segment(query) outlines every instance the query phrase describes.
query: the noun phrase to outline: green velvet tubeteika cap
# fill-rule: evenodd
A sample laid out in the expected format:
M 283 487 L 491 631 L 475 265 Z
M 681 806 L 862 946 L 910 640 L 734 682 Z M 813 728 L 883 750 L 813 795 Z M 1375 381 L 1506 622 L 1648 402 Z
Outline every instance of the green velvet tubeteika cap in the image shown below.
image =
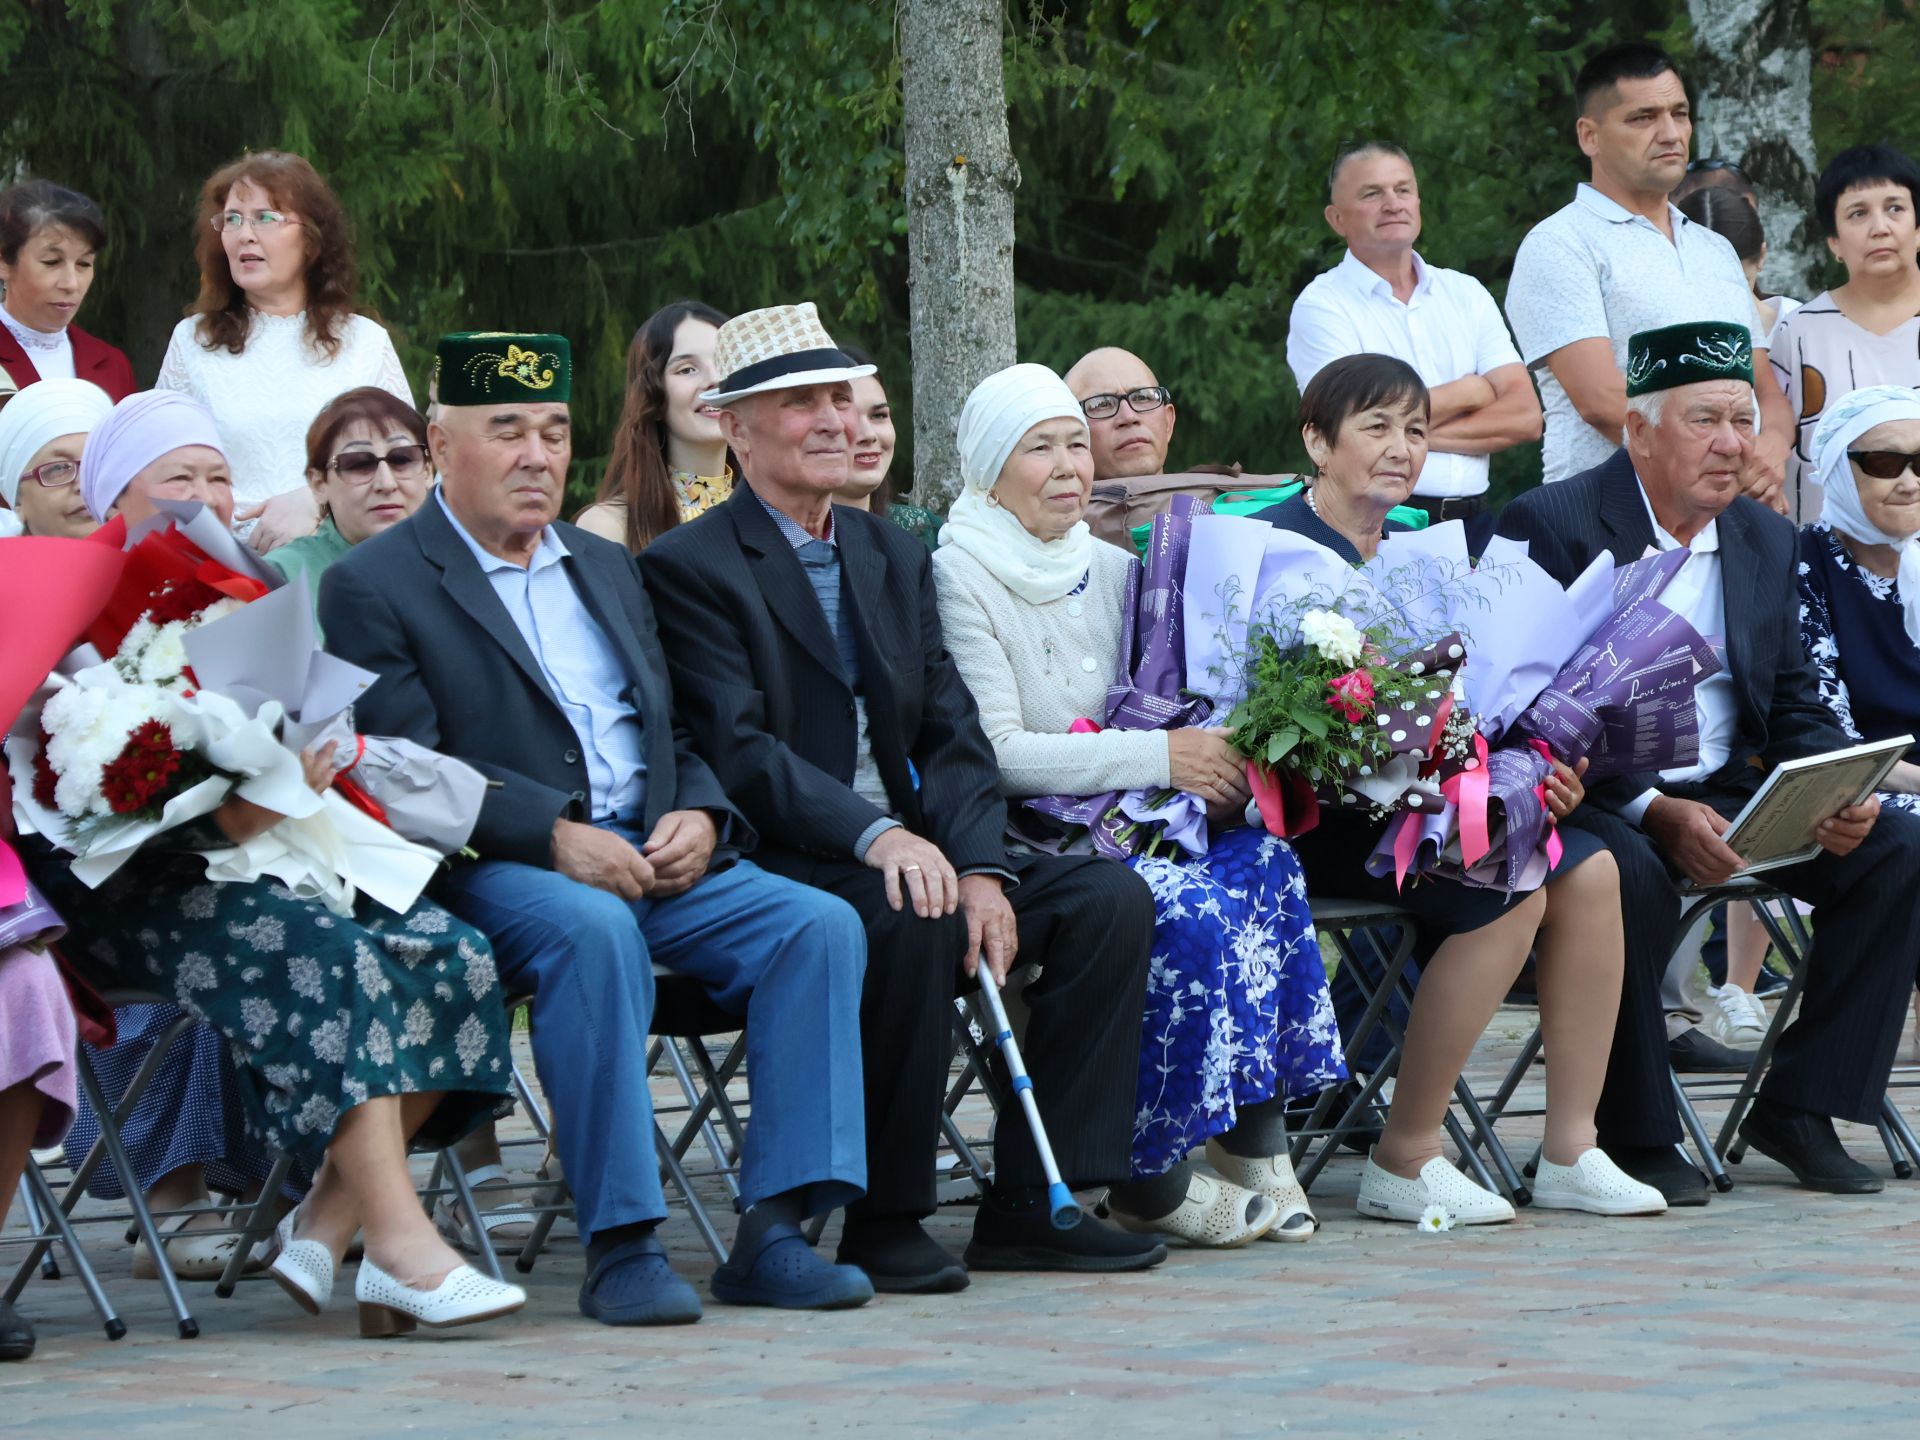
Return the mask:
M 1752 336 L 1747 326 L 1737 323 L 1702 320 L 1635 333 L 1629 340 L 1625 374 L 1628 398 L 1694 383 L 1716 380 L 1738 380 L 1753 384 Z
M 569 403 L 571 390 L 571 358 L 569 341 L 561 335 L 496 332 L 458 332 L 444 335 L 437 345 L 433 376 L 433 394 L 438 404 L 450 406 L 489 406 L 523 400 L 552 403 Z

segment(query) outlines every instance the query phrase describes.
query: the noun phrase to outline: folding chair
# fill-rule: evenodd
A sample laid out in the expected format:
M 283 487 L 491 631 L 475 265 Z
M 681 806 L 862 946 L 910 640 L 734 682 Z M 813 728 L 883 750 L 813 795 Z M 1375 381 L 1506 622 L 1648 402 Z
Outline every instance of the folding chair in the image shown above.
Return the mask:
M 20 1183 L 20 1197 L 26 1220 L 26 1234 L 7 1236 L 0 1243 L 33 1245 L 33 1252 L 16 1272 L 5 1296 L 9 1304 L 18 1297 L 37 1263 L 48 1280 L 62 1278 L 51 1256 L 51 1245 L 56 1241 L 66 1249 L 72 1268 L 102 1322 L 105 1335 L 111 1342 L 123 1338 L 128 1331 L 102 1286 L 65 1212 L 37 1162 L 29 1156 Z
M 698 981 L 656 965 L 656 1002 L 648 1060 L 649 1079 L 664 1065 L 682 1096 L 681 1104 L 655 1104 L 653 1140 L 669 1204 L 683 1204 L 704 1243 L 720 1264 L 729 1252 L 695 1187 L 695 1180 L 717 1180 L 737 1206 L 739 1195 L 739 1169 L 746 1134 L 741 1101 L 730 1094 L 730 1086 L 744 1079 L 746 1050 L 741 1018 L 721 1011 Z M 572 1209 L 565 1177 L 536 1183 L 536 1199 L 521 1207 L 536 1215 L 534 1229 L 514 1261 L 519 1273 L 530 1273 L 558 1218 Z M 462 1203 L 484 1264 L 493 1256 L 459 1158 L 449 1149 L 438 1158 Z M 551 1139 L 551 1123 L 516 1063 L 513 1084 L 541 1143 Z M 709 1164 L 690 1170 L 686 1161 L 696 1140 L 708 1151 Z M 719 1036 L 730 1040 L 725 1054 L 716 1061 L 706 1041 Z M 532 996 L 509 997 L 509 1015 L 532 1006 Z M 670 1136 L 662 1121 L 677 1116 L 679 1125 Z
M 1321 1093 L 1305 1125 L 1292 1130 L 1291 1158 L 1303 1189 L 1308 1189 L 1345 1139 L 1374 1115 L 1385 1115 L 1380 1092 L 1396 1072 L 1405 1036 L 1388 1003 L 1396 997 L 1410 1007 L 1414 993 L 1406 978 L 1415 943 L 1414 917 L 1386 903 L 1309 897 L 1315 929 L 1329 936 L 1368 1004 L 1345 1044 L 1349 1053 L 1360 1053 L 1377 1028 L 1384 1031 L 1390 1048 L 1386 1060 L 1369 1076 L 1358 1095 L 1335 1120 L 1332 1116 L 1340 1092 L 1333 1088 Z M 1531 1196 L 1464 1075 L 1455 1081 L 1454 1102 L 1472 1128 L 1472 1137 L 1450 1107 L 1444 1124 L 1477 1182 L 1487 1190 L 1503 1189 L 1516 1205 L 1529 1204 Z M 1399 941 L 1390 952 L 1380 935 L 1386 930 L 1398 930 Z M 1491 1174 L 1478 1153 L 1482 1146 L 1494 1166 Z M 1315 1139 L 1321 1142 L 1317 1153 L 1311 1153 Z

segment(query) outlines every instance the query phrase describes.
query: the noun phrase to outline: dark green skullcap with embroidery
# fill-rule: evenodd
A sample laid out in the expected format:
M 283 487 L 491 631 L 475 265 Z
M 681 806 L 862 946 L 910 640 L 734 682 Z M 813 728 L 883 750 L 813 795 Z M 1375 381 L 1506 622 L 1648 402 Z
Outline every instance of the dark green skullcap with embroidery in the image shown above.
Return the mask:
M 571 361 L 569 340 L 559 335 L 498 332 L 460 332 L 443 335 L 438 344 L 433 373 L 433 397 L 439 404 L 449 406 L 490 406 L 521 401 L 567 403 L 571 392 Z
M 1738 380 L 1753 384 L 1752 335 L 1745 324 L 1701 320 L 1636 333 L 1629 340 L 1625 375 L 1628 398 L 1704 381 Z

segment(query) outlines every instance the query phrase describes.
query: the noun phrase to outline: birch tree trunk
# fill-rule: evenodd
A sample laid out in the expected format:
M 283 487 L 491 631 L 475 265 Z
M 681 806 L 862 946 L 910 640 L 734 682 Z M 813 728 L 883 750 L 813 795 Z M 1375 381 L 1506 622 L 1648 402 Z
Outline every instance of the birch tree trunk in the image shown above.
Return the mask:
M 1816 161 L 1811 110 L 1811 29 L 1808 0 L 1688 0 L 1695 50 L 1695 155 L 1735 160 L 1757 189 L 1769 253 L 1761 283 L 1771 290 L 1804 299 L 1813 292 L 1824 251 L 1812 209 Z
M 1013 276 L 1014 194 L 1020 178 L 1009 144 L 1002 62 L 1002 0 L 900 0 L 904 101 L 915 470 L 913 500 L 942 512 L 961 488 L 955 437 L 961 407 L 973 385 L 1016 359 Z

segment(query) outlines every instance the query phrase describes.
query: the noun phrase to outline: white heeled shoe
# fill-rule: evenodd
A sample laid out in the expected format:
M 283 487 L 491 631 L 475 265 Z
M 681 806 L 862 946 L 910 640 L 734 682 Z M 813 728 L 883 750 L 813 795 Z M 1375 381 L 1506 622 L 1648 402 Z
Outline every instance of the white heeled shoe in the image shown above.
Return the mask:
M 1355 1203 L 1358 1214 L 1372 1218 L 1418 1223 L 1429 1207 L 1441 1206 L 1457 1224 L 1470 1225 L 1512 1222 L 1516 1212 L 1504 1198 L 1480 1187 L 1442 1158 L 1436 1157 L 1423 1164 L 1419 1179 L 1406 1179 L 1382 1168 L 1369 1156 Z
M 1232 1183 L 1273 1199 L 1279 1212 L 1274 1224 L 1261 1238 L 1268 1241 L 1303 1242 L 1311 1238 L 1319 1224 L 1286 1154 L 1255 1158 L 1232 1155 L 1215 1139 L 1209 1139 L 1205 1151 L 1208 1163 Z
M 273 1253 L 268 1272 L 308 1314 L 318 1315 L 331 1297 L 335 1276 L 335 1266 L 332 1254 L 325 1245 L 315 1240 L 293 1238 L 297 1207 L 279 1222 L 271 1242 Z
M 520 1286 L 492 1280 L 465 1263 L 456 1267 L 433 1290 L 425 1291 L 406 1286 L 366 1258 L 361 1263 L 354 1283 L 362 1337 L 383 1338 L 412 1331 L 418 1324 L 438 1329 L 477 1323 L 513 1313 L 526 1304 L 527 1294 Z

